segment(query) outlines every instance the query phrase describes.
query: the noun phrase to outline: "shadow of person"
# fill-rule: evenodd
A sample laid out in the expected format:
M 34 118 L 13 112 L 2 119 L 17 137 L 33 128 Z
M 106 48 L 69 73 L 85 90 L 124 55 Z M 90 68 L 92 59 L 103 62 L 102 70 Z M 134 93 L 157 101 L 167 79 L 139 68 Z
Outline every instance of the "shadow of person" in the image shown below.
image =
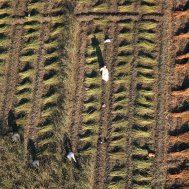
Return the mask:
M 27 148 L 31 157 L 32 161 L 35 161 L 37 158 L 37 149 L 36 149 L 34 141 L 31 139 L 28 140 Z
M 18 127 L 16 123 L 16 118 L 14 113 L 13 110 L 10 110 L 8 114 L 8 125 L 11 129 L 13 133 L 17 133 L 18 131 Z
M 98 58 L 99 68 L 99 69 L 103 67 L 104 67 L 105 64 L 104 61 L 102 53 L 100 46 L 100 42 L 99 41 L 94 34 L 94 37 L 91 39 L 93 48 L 95 48 L 97 57 Z

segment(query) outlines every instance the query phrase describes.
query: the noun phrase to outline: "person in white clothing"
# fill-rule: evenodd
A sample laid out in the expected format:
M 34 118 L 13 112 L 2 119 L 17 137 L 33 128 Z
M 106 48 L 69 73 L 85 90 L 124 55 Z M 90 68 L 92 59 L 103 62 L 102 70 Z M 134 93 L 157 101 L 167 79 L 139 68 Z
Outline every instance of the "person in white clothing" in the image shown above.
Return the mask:
M 107 43 L 111 43 L 111 39 L 107 39 L 105 40 L 104 41 L 105 45 Z
M 69 152 L 67 156 L 67 158 L 71 161 L 72 158 L 76 163 L 76 160 L 73 152 Z
M 39 166 L 39 161 L 38 160 L 34 160 L 32 163 L 32 166 L 36 168 L 40 167 Z
M 100 71 L 101 73 L 102 71 L 102 79 L 107 82 L 109 79 L 109 72 L 107 68 L 105 67 L 107 66 L 105 66 L 101 68 Z
M 15 142 L 20 142 L 20 135 L 18 133 L 14 133 L 12 137 L 12 141 Z

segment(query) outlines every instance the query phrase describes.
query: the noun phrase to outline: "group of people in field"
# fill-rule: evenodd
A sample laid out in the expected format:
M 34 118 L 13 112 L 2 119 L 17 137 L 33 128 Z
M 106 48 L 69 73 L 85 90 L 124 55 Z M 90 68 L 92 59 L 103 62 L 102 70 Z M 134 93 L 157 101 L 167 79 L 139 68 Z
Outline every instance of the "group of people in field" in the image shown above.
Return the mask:
M 15 143 L 21 143 L 23 140 L 21 133 L 20 129 L 21 130 L 22 128 L 17 125 L 16 120 L 15 114 L 13 110 L 10 110 L 8 113 L 7 123 L 9 128 L 12 133 L 12 141 Z M 30 161 L 31 159 L 30 165 L 35 168 L 38 168 L 39 166 L 39 161 L 37 157 L 37 149 L 35 143 L 33 139 L 29 138 L 27 142 L 27 149 L 30 156 Z M 70 161 L 74 160 L 72 161 L 76 162 L 76 159 L 74 154 L 71 149 L 71 145 L 68 145 L 66 144 L 66 156 L 69 161 Z M 65 142 L 67 143 L 69 142 Z

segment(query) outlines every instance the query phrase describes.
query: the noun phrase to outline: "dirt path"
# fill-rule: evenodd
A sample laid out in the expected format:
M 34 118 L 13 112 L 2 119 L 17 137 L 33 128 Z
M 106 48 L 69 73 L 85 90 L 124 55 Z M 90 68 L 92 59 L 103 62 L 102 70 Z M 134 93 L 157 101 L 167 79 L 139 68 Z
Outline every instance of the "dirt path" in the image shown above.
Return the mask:
M 103 139 L 103 144 L 97 143 L 97 154 L 96 161 L 95 180 L 95 184 L 94 188 L 107 188 L 104 186 L 108 183 L 106 183 L 108 175 L 108 174 L 107 170 L 109 165 L 108 164 L 107 160 L 108 156 L 108 150 L 109 136 L 111 128 L 111 117 L 110 117 L 112 101 L 112 93 L 113 87 L 112 89 L 113 81 L 113 71 L 115 62 L 114 61 L 115 56 L 116 58 L 116 53 L 114 44 L 116 43 L 116 38 L 115 33 L 117 28 L 115 23 L 111 23 L 108 27 L 109 31 L 108 32 L 107 31 L 109 38 L 113 39 L 112 43 L 105 45 L 104 58 L 105 64 L 106 64 L 109 71 L 110 76 L 110 80 L 107 83 L 103 82 L 102 87 L 103 87 L 102 92 L 102 102 L 107 106 L 103 109 L 101 109 L 101 118 L 99 132 L 99 138 Z M 104 140 L 104 139 L 108 141 L 104 141 Z
M 76 54 L 77 60 L 76 58 L 77 64 L 75 69 L 76 71 L 75 76 L 76 86 L 76 90 L 74 91 L 75 95 L 74 93 L 75 100 L 74 98 L 73 122 L 70 129 L 72 145 L 74 153 L 75 152 L 77 152 L 78 143 L 79 139 L 78 134 L 81 127 L 82 119 L 82 111 L 83 101 L 84 93 L 83 95 L 84 87 L 84 67 L 85 57 L 87 45 L 87 36 L 86 32 L 87 22 L 86 23 L 85 21 L 84 26 L 82 22 L 80 26 L 81 28 L 82 29 L 78 32 L 78 36 L 81 36 L 77 38 L 77 56 Z
M 172 19 L 172 14 L 171 10 L 173 6 L 173 2 L 171 1 L 166 1 L 163 5 L 162 32 L 161 37 L 162 35 L 161 56 L 160 60 L 161 66 L 160 64 L 158 80 L 159 81 L 158 88 L 159 93 L 158 94 L 158 100 L 157 98 L 158 104 L 157 110 L 158 114 L 157 116 L 156 131 L 155 137 L 156 151 L 156 160 L 155 165 L 156 169 L 154 169 L 153 183 L 153 187 L 162 188 L 165 186 L 166 174 L 166 163 L 167 145 L 168 141 L 167 140 L 167 133 L 169 129 L 169 122 L 168 118 L 170 91 L 171 69 L 173 66 L 174 61 L 171 53 L 172 53 L 173 36 Z

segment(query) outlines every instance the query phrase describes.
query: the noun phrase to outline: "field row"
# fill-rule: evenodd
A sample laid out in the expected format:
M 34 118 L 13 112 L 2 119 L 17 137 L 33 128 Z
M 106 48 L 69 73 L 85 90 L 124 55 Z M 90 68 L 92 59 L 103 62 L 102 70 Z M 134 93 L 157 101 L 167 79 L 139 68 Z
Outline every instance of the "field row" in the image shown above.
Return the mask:
M 62 8 L 60 0 L 52 3 L 38 2 L 34 2 L 28 3 L 28 14 L 19 22 L 11 16 L 7 10 L 9 4 L 3 5 L 7 8 L 2 8 L 2 16 L 4 16 L 1 20 L 0 26 L 2 35 L 0 42 L 2 45 L 2 52 L 0 56 L 1 64 L 1 76 L 3 86 L 6 86 L 4 90 L 4 96 L 2 96 L 2 115 L 7 116 L 8 111 L 15 106 L 15 110 L 17 119 L 17 124 L 24 129 L 24 137 L 26 144 L 29 137 L 35 139 L 41 152 L 51 148 L 53 144 L 53 138 L 54 126 L 51 118 L 53 114 L 57 109 L 57 101 L 60 95 L 57 89 L 57 85 L 59 85 L 59 81 L 58 74 L 60 69 L 59 65 L 60 61 L 60 52 L 58 49 L 60 45 L 59 40 L 62 34 L 63 28 Z M 12 52 L 8 50 L 12 42 Z M 12 31 L 13 35 L 9 36 Z M 6 72 L 7 78 L 4 76 Z M 9 77 L 11 73 L 13 77 Z M 12 9 L 10 6 L 10 12 Z M 13 24 L 11 27 L 11 21 Z
M 81 67 L 84 85 L 83 102 L 80 118 L 80 125 L 77 125 L 79 133 L 79 142 L 78 151 L 80 155 L 91 155 L 91 159 L 96 175 L 93 175 L 95 179 L 94 184 L 99 187 L 102 185 L 112 189 L 117 187 L 121 188 L 126 185 L 125 179 L 132 184 L 134 188 L 139 188 L 143 186 L 150 188 L 150 184 L 152 180 L 152 171 L 153 159 L 148 157 L 149 153 L 154 153 L 153 134 L 156 121 L 156 88 L 158 65 L 158 49 L 159 45 L 158 40 L 159 35 L 156 31 L 159 26 L 158 20 L 141 20 L 139 21 L 128 19 L 114 23 L 107 21 L 104 22 L 96 20 L 90 21 L 90 26 L 85 31 L 87 41 L 85 59 Z M 110 72 L 110 81 L 106 84 L 101 81 L 99 70 L 105 64 Z M 107 36 L 113 39 L 111 44 L 104 44 L 103 40 Z M 114 24 L 115 30 L 112 34 L 110 27 Z M 101 177 L 97 177 L 97 173 L 100 173 Z M 108 179 L 108 183 L 104 182 Z
M 181 3 L 177 3 L 174 14 L 174 18 L 175 26 L 174 30 L 175 48 L 175 59 L 174 78 L 174 82 L 172 85 L 172 91 L 171 98 L 172 96 L 171 113 L 171 122 L 172 126 L 171 130 L 169 134 L 170 138 L 170 143 L 168 151 L 168 165 L 169 165 L 167 182 L 168 186 L 173 187 L 187 187 L 189 183 L 188 182 L 188 178 L 189 174 L 188 167 L 187 163 L 189 159 L 189 139 L 188 141 L 189 135 L 188 123 L 189 121 L 189 104 L 188 91 L 189 87 L 188 82 L 189 82 L 188 78 L 189 76 L 188 67 L 189 61 L 188 63 L 189 55 L 188 57 L 189 51 L 189 44 L 188 35 L 189 37 L 188 28 L 188 6 Z
M 96 2 L 89 0 L 79 0 L 78 2 L 77 0 L 77 5 L 75 9 L 75 12 L 78 13 L 117 13 L 115 14 L 124 13 L 131 13 L 131 14 L 135 13 L 144 15 L 149 14 L 157 14 L 161 13 L 162 3 L 162 1 L 160 0 L 159 1 L 153 0 L 145 0 L 137 1 L 125 0 L 117 2 L 112 0 L 111 2 L 111 0 L 107 2 L 106 0 L 100 1 L 94 1 Z

